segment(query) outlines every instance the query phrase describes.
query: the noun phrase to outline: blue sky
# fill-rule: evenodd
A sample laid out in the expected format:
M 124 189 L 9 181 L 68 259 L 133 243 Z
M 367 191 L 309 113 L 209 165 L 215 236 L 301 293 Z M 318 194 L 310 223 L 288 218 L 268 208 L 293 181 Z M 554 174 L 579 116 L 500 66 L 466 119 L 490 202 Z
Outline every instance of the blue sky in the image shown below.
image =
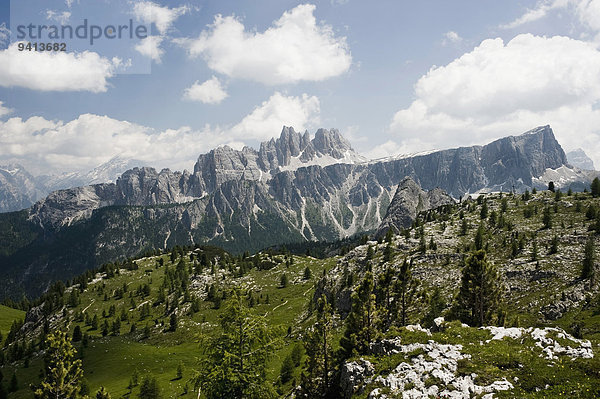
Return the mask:
M 87 170 L 118 155 L 141 160 L 159 168 L 191 169 L 198 155 L 220 144 L 257 146 L 259 142 L 279 135 L 282 125 L 313 132 L 319 127 L 337 127 L 360 153 L 372 158 L 403 153 L 484 143 L 505 135 L 518 134 L 539 125 L 550 124 L 566 150 L 581 147 L 600 165 L 600 0 L 554 0 L 510 2 L 486 1 L 385 1 L 331 0 L 308 3 L 287 0 L 217 1 L 17 0 L 0 6 L 0 39 L 5 39 L 0 51 L 0 163 L 18 161 L 35 173 Z M 84 18 L 99 25 L 119 24 L 130 19 L 151 29 L 149 38 L 133 41 L 100 39 L 92 46 L 85 40 L 67 40 L 67 53 L 17 51 L 16 24 L 80 25 Z

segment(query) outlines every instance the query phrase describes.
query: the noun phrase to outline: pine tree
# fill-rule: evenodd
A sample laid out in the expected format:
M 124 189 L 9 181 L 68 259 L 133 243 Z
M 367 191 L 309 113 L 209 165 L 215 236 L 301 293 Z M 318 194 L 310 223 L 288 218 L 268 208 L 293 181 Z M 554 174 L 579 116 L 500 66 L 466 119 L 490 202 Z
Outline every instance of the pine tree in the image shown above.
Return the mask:
M 545 229 L 550 229 L 552 226 L 552 220 L 549 206 L 544 209 L 543 216 L 543 224 Z
M 480 213 L 480 217 L 483 221 L 484 220 L 488 217 L 488 208 L 487 203 L 485 200 L 482 205 L 482 207 Z
M 467 221 L 464 217 L 460 219 L 462 219 L 461 226 L 460 234 L 461 236 L 465 236 L 467 233 L 468 229 L 468 225 Z
M 537 241 L 535 238 L 533 239 L 531 257 L 531 261 L 537 261 L 538 259 L 538 250 Z
M 169 325 L 170 327 L 170 331 L 174 332 L 175 331 L 177 330 L 178 325 L 178 321 L 177 316 L 175 312 L 173 312 L 170 317 Z
M 373 294 L 374 284 L 372 272 L 367 272 L 357 289 L 351 296 L 351 310 L 346 320 L 346 327 L 340 343 L 344 357 L 351 357 L 354 353 L 365 354 L 369 352 L 369 345 L 377 336 L 377 331 L 376 327 L 378 319 L 375 304 L 375 295 Z
M 552 192 L 556 191 L 555 190 L 555 186 L 554 182 L 550 181 L 548 185 L 548 190 Z
M 410 306 L 411 306 L 417 287 L 417 282 L 413 279 L 411 269 L 411 264 L 405 259 L 402 264 L 394 287 L 394 302 L 393 307 L 395 315 L 396 314 L 400 313 L 400 325 L 403 326 L 407 325 L 408 319 L 407 313 Z
M 202 359 L 201 368 L 193 379 L 196 388 L 200 388 L 202 392 L 208 399 L 219 398 L 270 398 L 275 396 L 273 390 L 266 382 L 266 367 L 274 345 L 273 335 L 266 322 L 265 317 L 253 315 L 246 306 L 246 300 L 237 289 L 224 304 L 225 309 L 220 316 L 220 322 L 221 332 L 210 339 L 204 347 L 207 355 Z
M 304 346 L 307 357 L 305 365 L 305 371 L 301 377 L 301 383 L 302 391 L 306 397 L 313 398 L 322 398 L 326 396 L 330 388 L 330 375 L 333 369 L 332 328 L 332 318 L 331 307 L 328 303 L 324 295 L 317 301 L 317 310 L 316 321 L 313 326 L 306 334 L 304 340 Z
M 558 247 L 559 241 L 557 236 L 556 235 L 552 237 L 549 253 L 550 254 L 554 254 L 558 253 Z
M 591 186 L 591 193 L 593 197 L 599 197 L 600 195 L 600 179 L 597 177 L 592 181 Z
M 475 247 L 476 250 L 480 250 L 483 249 L 484 241 L 484 228 L 483 223 L 481 223 L 478 228 L 476 232 L 474 243 Z
M 582 278 L 589 278 L 593 285 L 595 278 L 595 256 L 596 258 L 595 250 L 594 239 L 591 235 L 587 240 L 584 249 L 584 255 L 582 271 Z
M 158 399 L 162 398 L 159 385 L 155 377 L 149 377 L 145 377 L 140 386 L 140 392 L 138 395 L 138 399 Z
M 293 362 L 291 355 L 287 355 L 284 359 L 282 363 L 282 365 L 280 369 L 280 381 L 284 384 L 291 380 L 293 376 L 294 367 Z
M 287 274 L 285 273 L 283 273 L 280 278 L 280 285 L 282 288 L 286 288 L 289 284 L 289 280 Z
M 77 353 L 69 340 L 66 332 L 58 331 L 49 335 L 46 340 L 45 371 L 45 376 L 40 385 L 34 392 L 35 398 L 43 399 L 60 398 L 68 399 L 77 397 L 81 388 L 80 382 L 83 375 L 81 360 L 75 358 Z
M 78 342 L 82 340 L 82 338 L 83 338 L 81 329 L 79 325 L 76 325 L 73 332 L 73 336 L 72 341 L 74 342 Z
M 492 321 L 493 316 L 499 307 L 501 291 L 500 277 L 496 267 L 488 262 L 484 250 L 474 251 L 468 258 L 462 272 L 461 285 L 460 290 L 455 303 L 457 315 L 465 322 L 472 326 L 481 326 Z
M 428 299 L 428 308 L 427 312 L 423 318 L 422 324 L 427 327 L 431 327 L 435 318 L 441 316 L 442 312 L 446 307 L 446 303 L 442 295 L 440 288 L 436 286 L 431 294 Z
M 303 276 L 304 280 L 310 280 L 312 276 L 312 274 L 311 270 L 307 265 L 306 268 L 304 270 Z
M 377 283 L 377 296 L 378 313 L 381 315 L 385 315 L 383 322 L 384 329 L 387 330 L 391 326 L 394 316 L 393 307 L 391 306 L 392 292 L 393 288 L 392 285 L 394 274 L 394 270 L 392 267 L 388 267 L 384 272 L 379 275 Z

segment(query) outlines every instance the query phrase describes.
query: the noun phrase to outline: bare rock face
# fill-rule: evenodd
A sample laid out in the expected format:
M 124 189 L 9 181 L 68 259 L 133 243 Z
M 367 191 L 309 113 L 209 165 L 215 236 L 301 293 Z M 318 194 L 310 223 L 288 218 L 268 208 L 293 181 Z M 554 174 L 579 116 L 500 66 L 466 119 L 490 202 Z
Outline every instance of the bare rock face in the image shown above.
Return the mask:
M 419 212 L 436 208 L 443 205 L 452 204 L 455 202 L 448 194 L 439 188 L 426 192 L 410 177 L 406 177 L 400 183 L 384 218 L 377 232 L 378 237 L 384 235 L 390 228 L 397 232 L 404 228 L 410 227 L 415 220 Z
M 374 374 L 375 370 L 374 366 L 367 360 L 361 358 L 357 361 L 347 362 L 342 367 L 340 379 L 340 385 L 342 389 L 344 398 L 351 398 L 355 393 L 359 393 L 359 390 L 362 391 L 362 387 L 370 377 Z
M 0 167 L 0 212 L 8 212 L 20 210 L 29 207 L 36 201 L 44 197 L 47 192 L 33 176 L 21 165 L 11 163 Z
M 383 235 L 392 225 L 396 229 L 411 225 L 418 211 L 438 207 L 466 194 L 486 190 L 530 189 L 535 179 L 553 168 L 569 168 L 565 155 L 549 127 L 544 125 L 522 135 L 503 138 L 484 146 L 465 147 L 434 152 L 429 154 L 367 162 L 361 159 L 337 130 L 319 129 L 312 140 L 308 131 L 302 134 L 289 127 L 283 129 L 279 138 L 262 143 L 258 151 L 247 147 L 240 151 L 225 146 L 200 155 L 192 173 L 140 167 L 127 170 L 114 183 L 98 184 L 53 192 L 21 215 L 20 225 L 43 231 L 35 245 L 45 250 L 24 252 L 28 255 L 6 259 L 20 283 L 27 279 L 15 271 L 27 270 L 37 273 L 46 269 L 49 275 L 75 265 L 80 268 L 96 267 L 101 262 L 134 255 L 148 248 L 163 248 L 192 243 L 209 243 L 235 251 L 245 246 L 254 250 L 272 245 L 309 240 L 335 240 L 378 228 Z M 62 237 L 69 237 L 69 232 L 78 239 L 81 250 L 64 253 Z M 74 269 L 59 276 L 66 279 L 84 270 Z

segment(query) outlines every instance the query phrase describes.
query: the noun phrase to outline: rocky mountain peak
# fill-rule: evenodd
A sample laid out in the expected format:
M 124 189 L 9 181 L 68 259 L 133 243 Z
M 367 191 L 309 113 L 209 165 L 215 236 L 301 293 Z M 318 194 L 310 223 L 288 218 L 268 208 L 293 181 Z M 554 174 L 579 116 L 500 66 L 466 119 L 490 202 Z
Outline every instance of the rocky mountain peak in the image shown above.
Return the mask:
M 405 177 L 399 184 L 385 216 L 380 225 L 377 231 L 377 236 L 382 236 L 391 228 L 398 232 L 402 229 L 410 227 L 416 218 L 419 212 L 436 208 L 443 205 L 455 203 L 454 201 L 446 192 L 439 188 L 436 188 L 427 192 L 422 189 L 420 185 L 415 182 L 412 177 Z
M 342 159 L 347 151 L 353 151 L 353 150 L 349 142 L 340 134 L 339 130 L 335 129 L 328 130 L 321 128 L 316 131 L 315 137 L 312 141 L 314 147 L 316 151 L 322 154 L 330 155 L 337 159 Z

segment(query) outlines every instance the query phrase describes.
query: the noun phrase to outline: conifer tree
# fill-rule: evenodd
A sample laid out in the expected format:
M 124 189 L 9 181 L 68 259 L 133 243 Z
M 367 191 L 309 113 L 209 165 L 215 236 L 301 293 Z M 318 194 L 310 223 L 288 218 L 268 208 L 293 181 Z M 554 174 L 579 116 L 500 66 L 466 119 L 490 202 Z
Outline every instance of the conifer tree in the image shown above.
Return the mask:
M 369 352 L 369 343 L 375 339 L 377 335 L 377 324 L 378 318 L 375 305 L 376 303 L 373 292 L 374 286 L 373 275 L 370 271 L 365 273 L 364 277 L 357 289 L 351 296 L 351 310 L 346 320 L 346 327 L 340 343 L 342 350 L 344 356 L 349 357 L 356 353 L 365 354 Z
M 595 278 L 595 260 L 596 256 L 595 252 L 594 239 L 591 235 L 587 240 L 584 249 L 584 255 L 582 273 L 582 278 L 589 278 L 593 285 Z
M 405 326 L 408 321 L 408 309 L 412 304 L 417 287 L 417 282 L 413 279 L 411 269 L 411 264 L 405 258 L 400 268 L 394 288 L 394 301 L 393 308 L 395 313 L 400 315 L 400 325 Z
M 391 304 L 393 286 L 392 286 L 394 274 L 394 271 L 392 267 L 388 267 L 384 272 L 379 275 L 377 283 L 377 298 L 378 312 L 383 319 L 383 327 L 385 331 L 391 326 L 394 316 L 393 308 Z
M 544 209 L 543 216 L 543 224 L 545 229 L 550 229 L 552 226 L 552 221 L 550 209 L 551 208 L 547 207 Z
M 34 392 L 35 398 L 42 399 L 69 399 L 77 397 L 81 388 L 80 382 L 83 375 L 81 360 L 75 358 L 77 353 L 70 341 L 66 332 L 60 331 L 56 331 L 48 336 L 46 341 L 45 370 L 45 376 L 40 385 Z
M 496 267 L 488 262 L 485 251 L 481 250 L 472 253 L 467 259 L 462 272 L 461 285 L 460 290 L 455 303 L 457 314 L 462 321 L 472 326 L 481 326 L 492 321 L 493 316 L 499 307 L 501 291 L 500 277 Z
M 316 321 L 312 329 L 307 332 L 304 341 L 304 346 L 307 357 L 305 365 L 305 371 L 301 377 L 301 383 L 302 391 L 307 397 L 314 398 L 321 398 L 326 397 L 330 387 L 330 375 L 332 371 L 333 356 L 332 341 L 332 318 L 331 307 L 328 303 L 324 295 L 317 301 L 317 308 Z
M 597 177 L 592 181 L 591 186 L 591 193 L 593 197 L 599 197 L 600 195 L 600 179 Z
M 138 399 L 160 399 L 162 398 L 159 385 L 155 377 L 150 377 L 145 377 L 140 386 L 140 392 L 138 395 Z
M 483 223 L 481 223 L 478 228 L 476 232 L 474 243 L 475 247 L 476 250 L 480 250 L 483 249 L 484 242 L 484 228 Z
M 220 316 L 220 324 L 221 332 L 210 339 L 205 347 L 206 355 L 202 361 L 200 369 L 193 380 L 195 385 L 208 399 L 219 398 L 270 398 L 275 396 L 273 390 L 266 382 L 266 366 L 274 345 L 273 334 L 267 326 L 264 317 L 252 314 L 247 307 L 245 298 L 237 289 L 224 304 L 225 309 Z

